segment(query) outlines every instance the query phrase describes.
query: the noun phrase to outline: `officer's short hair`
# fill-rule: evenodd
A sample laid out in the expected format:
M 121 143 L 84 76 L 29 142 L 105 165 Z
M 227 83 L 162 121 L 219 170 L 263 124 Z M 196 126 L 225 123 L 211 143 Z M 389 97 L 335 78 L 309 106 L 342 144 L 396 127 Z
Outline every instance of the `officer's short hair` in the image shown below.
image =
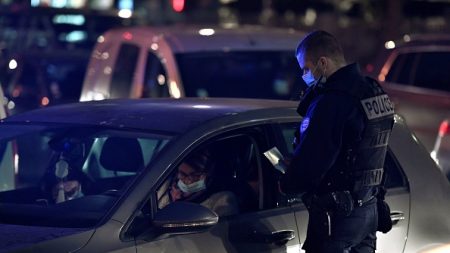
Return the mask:
M 325 31 L 321 30 L 317 30 L 308 34 L 302 39 L 297 47 L 296 52 L 296 56 L 302 54 L 310 60 L 316 62 L 320 57 L 325 56 L 330 58 L 335 61 L 340 62 L 345 61 L 344 58 L 343 50 L 338 41 L 333 35 Z

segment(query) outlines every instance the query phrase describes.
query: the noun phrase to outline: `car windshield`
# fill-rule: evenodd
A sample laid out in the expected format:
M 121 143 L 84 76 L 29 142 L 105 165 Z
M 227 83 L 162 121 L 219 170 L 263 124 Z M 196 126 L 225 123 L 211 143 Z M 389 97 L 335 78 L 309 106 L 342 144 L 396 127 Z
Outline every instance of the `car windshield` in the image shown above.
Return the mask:
M 290 51 L 249 51 L 225 52 L 215 52 L 185 53 L 176 55 L 179 69 L 184 86 L 186 96 L 191 97 L 234 97 L 257 98 L 280 99 L 298 99 L 297 94 L 306 87 L 301 78 L 301 72 L 295 59 L 294 53 Z
M 96 225 L 126 190 L 136 175 L 151 162 L 168 142 L 171 137 L 158 134 L 130 132 L 102 129 L 95 127 L 84 127 L 68 125 L 61 126 L 8 124 L 0 126 L 0 223 L 40 226 L 61 227 L 90 227 Z

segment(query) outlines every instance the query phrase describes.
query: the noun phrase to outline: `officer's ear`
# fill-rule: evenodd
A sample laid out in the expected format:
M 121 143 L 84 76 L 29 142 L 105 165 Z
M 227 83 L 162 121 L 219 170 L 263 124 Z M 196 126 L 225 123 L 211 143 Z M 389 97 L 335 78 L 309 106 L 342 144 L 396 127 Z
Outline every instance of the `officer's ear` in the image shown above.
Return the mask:
M 327 69 L 328 65 L 328 63 L 329 59 L 327 57 L 323 56 L 321 56 L 318 61 L 318 63 L 321 69 L 324 71 Z

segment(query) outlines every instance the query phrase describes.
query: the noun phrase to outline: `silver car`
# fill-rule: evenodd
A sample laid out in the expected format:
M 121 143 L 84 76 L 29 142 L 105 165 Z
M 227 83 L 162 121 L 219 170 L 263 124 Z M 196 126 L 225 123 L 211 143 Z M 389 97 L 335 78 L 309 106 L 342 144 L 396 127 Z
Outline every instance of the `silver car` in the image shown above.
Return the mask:
M 304 205 L 294 197 L 289 199 L 279 194 L 277 184 L 278 173 L 262 153 L 275 146 L 285 155 L 292 153 L 292 136 L 301 119 L 296 112 L 297 103 L 288 101 L 237 99 L 185 99 L 107 100 L 50 107 L 12 116 L 2 121 L 0 127 L 0 252 L 254 252 L 299 252 L 305 239 L 308 216 Z M 378 234 L 378 252 L 414 252 L 450 243 L 450 185 L 431 158 L 412 135 L 401 118 L 397 116 L 385 165 L 387 173 L 387 200 L 391 207 L 391 216 L 395 227 L 387 234 Z M 200 149 L 211 151 L 215 160 L 214 173 L 209 185 L 214 189 L 226 190 L 235 196 L 238 213 L 220 216 L 216 212 L 197 202 L 178 201 L 162 206 L 161 199 L 183 160 Z M 66 191 L 66 184 L 73 181 L 79 182 L 75 190 Z

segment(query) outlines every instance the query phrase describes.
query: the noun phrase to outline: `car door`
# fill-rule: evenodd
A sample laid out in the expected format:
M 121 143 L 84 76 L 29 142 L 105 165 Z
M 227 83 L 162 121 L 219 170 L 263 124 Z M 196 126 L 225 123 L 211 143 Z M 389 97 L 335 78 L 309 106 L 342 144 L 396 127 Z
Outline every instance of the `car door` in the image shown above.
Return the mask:
M 276 199 L 277 185 L 270 163 L 263 157 L 262 152 L 268 149 L 265 142 L 264 131 L 263 127 L 251 127 L 230 132 L 208 141 L 200 147 L 194 149 L 191 153 L 201 148 L 215 151 L 214 159 L 217 159 L 215 170 L 218 182 L 228 187 L 228 190 L 236 195 L 239 206 L 239 213 L 235 215 L 220 217 L 218 223 L 208 231 L 188 234 L 170 235 L 153 239 L 147 242 L 139 239 L 136 242 L 137 253 L 146 252 L 299 252 L 299 240 L 295 218 L 292 208 L 282 203 Z M 151 194 L 156 198 L 155 202 L 159 204 L 168 183 L 164 183 L 172 176 L 168 175 L 160 184 L 156 191 Z M 164 209 L 156 210 L 156 215 Z M 174 165 L 172 175 L 178 164 Z
M 409 214 L 409 205 L 410 197 L 408 183 L 405 175 L 395 158 L 394 153 L 390 151 L 387 153 L 384 167 L 387 174 L 385 186 L 387 189 L 386 200 L 390 206 L 391 210 L 391 218 L 393 222 L 393 227 L 391 231 L 386 234 L 377 231 L 377 250 L 381 252 L 403 252 L 407 237 Z M 293 122 L 286 122 L 278 125 L 274 128 L 276 132 L 274 135 L 277 139 L 277 145 L 282 153 L 293 155 L 293 149 L 292 140 L 299 123 Z M 295 209 L 295 214 L 300 238 L 306 238 L 306 234 L 308 215 L 306 208 L 303 204 L 300 199 L 293 198 L 288 201 L 292 204 L 292 208 Z
M 377 250 L 381 252 L 403 252 L 408 235 L 409 218 L 410 208 L 410 194 L 408 182 L 404 172 L 395 157 L 395 155 L 390 149 L 386 156 L 384 168 L 387 175 L 385 185 L 387 192 L 385 198 L 390 207 L 391 213 L 391 219 L 393 223 L 392 230 L 385 234 L 377 231 Z

